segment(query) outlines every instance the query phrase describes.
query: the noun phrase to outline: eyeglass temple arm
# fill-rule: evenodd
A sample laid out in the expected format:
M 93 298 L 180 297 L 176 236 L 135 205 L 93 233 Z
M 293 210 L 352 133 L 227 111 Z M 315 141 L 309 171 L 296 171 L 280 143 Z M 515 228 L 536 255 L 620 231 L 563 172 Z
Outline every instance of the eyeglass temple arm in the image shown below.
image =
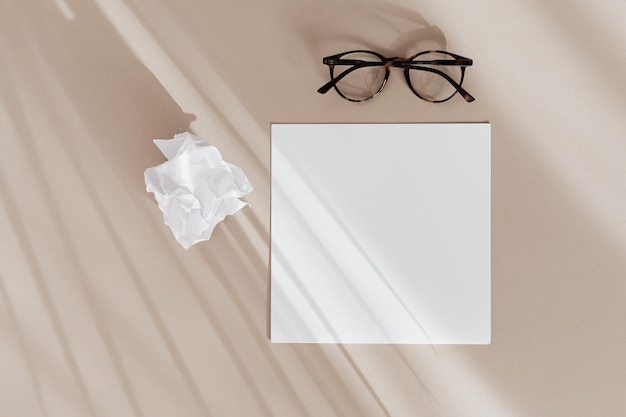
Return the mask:
M 394 67 L 396 63 L 417 64 L 439 65 L 454 66 L 463 66 L 465 67 L 473 65 L 473 60 L 468 58 L 463 58 L 461 57 L 454 60 L 445 59 L 439 60 L 424 60 L 402 61 L 394 61 Z
M 447 54 L 453 57 L 454 58 L 453 63 L 448 60 L 442 60 L 448 62 L 444 65 L 453 65 L 468 66 L 472 66 L 473 64 L 473 60 L 450 52 L 442 51 L 435 51 L 436 53 L 440 53 Z
M 327 93 L 334 85 L 354 70 L 369 66 L 383 66 L 386 64 L 383 62 L 372 62 L 357 60 L 332 60 L 332 58 L 324 58 L 322 63 L 329 65 L 334 65 L 339 63 L 343 65 L 353 65 L 353 66 L 344 71 L 324 85 L 317 90 L 318 93 L 323 94 Z

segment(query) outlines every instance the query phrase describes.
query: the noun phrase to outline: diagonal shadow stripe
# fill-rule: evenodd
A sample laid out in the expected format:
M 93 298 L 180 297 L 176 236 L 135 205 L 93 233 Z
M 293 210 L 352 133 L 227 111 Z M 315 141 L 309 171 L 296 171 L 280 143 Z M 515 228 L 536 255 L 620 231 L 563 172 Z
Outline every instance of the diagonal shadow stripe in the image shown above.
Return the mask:
M 98 415 L 92 399 L 87 389 L 84 377 L 81 372 L 74 353 L 71 347 L 58 310 L 47 286 L 45 276 L 37 259 L 34 255 L 35 251 L 34 248 L 27 238 L 27 227 L 20 215 L 19 209 L 14 202 L 14 199 L 8 189 L 4 175 L 0 175 L 0 198 L 4 200 L 4 204 L 7 209 L 7 213 L 13 224 L 16 230 L 17 242 L 28 261 L 32 276 L 39 292 L 39 295 L 48 314 L 57 339 L 59 343 L 73 379 L 76 384 L 81 395 L 81 399 L 89 413 L 94 416 Z
M 90 275 L 83 266 L 81 261 L 76 255 L 76 248 L 68 231 L 68 227 L 50 184 L 47 180 L 40 161 L 38 160 L 36 148 L 25 115 L 18 104 L 20 101 L 16 93 L 9 87 L 5 87 L 3 93 L 13 104 L 9 111 L 11 119 L 20 133 L 21 144 L 31 161 L 29 168 L 34 175 L 40 187 L 40 191 L 48 204 L 47 208 L 55 226 L 59 241 L 68 247 L 66 253 L 71 267 L 77 277 L 86 277 Z M 78 280 L 81 291 L 88 301 L 88 307 L 111 360 L 114 368 L 125 392 L 135 415 L 139 417 L 143 415 L 140 409 L 135 395 L 125 370 L 117 347 L 101 313 L 102 309 L 93 289 L 86 278 Z
M 41 384 L 35 368 L 28 344 L 25 339 L 24 334 L 14 310 L 13 304 L 6 288 L 2 274 L 0 272 L 0 298 L 4 303 L 6 307 L 9 324 L 13 332 L 16 336 L 17 342 L 21 353 L 30 379 L 34 390 L 37 404 L 42 415 L 46 417 L 49 416 L 42 393 Z
M 282 165 L 289 167 L 291 181 L 296 181 L 301 197 L 309 193 L 323 210 L 325 215 L 333 221 L 334 230 L 341 232 L 342 241 L 350 245 L 354 251 L 359 254 L 361 259 L 370 269 L 377 278 L 393 296 L 430 343 L 430 337 L 419 321 L 388 281 L 374 262 L 343 224 L 329 204 L 306 176 L 292 164 L 288 162 L 287 158 L 274 146 L 272 150 L 272 158 L 280 159 Z M 280 193 L 285 196 L 284 201 L 291 206 L 291 212 L 299 218 L 301 226 L 307 230 L 309 236 L 313 236 L 319 250 L 325 253 L 327 259 L 344 282 L 358 298 L 360 304 L 369 315 L 372 322 L 376 324 L 383 333 L 388 336 L 384 327 L 370 309 L 367 303 L 346 274 L 346 272 L 326 246 L 319 236 L 318 232 L 312 228 L 297 206 L 288 197 L 288 191 L 283 189 L 284 185 L 278 184 L 275 179 L 272 189 L 274 193 Z

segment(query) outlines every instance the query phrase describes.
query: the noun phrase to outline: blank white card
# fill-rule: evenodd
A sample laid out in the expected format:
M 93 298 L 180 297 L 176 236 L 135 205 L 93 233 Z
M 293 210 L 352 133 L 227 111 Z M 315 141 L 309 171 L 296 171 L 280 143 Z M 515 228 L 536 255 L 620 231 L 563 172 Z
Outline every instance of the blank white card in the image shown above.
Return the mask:
M 490 201 L 490 157 L 491 131 L 489 123 L 470 124 L 272 124 L 271 164 L 271 341 L 278 343 L 358 343 L 487 344 L 491 340 Z

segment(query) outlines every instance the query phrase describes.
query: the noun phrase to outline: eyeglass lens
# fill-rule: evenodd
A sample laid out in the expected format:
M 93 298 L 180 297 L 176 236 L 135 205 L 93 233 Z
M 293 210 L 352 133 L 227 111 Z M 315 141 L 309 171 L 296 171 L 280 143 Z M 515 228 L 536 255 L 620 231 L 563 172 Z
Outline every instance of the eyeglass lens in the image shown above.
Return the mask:
M 350 100 L 361 101 L 369 99 L 376 95 L 384 85 L 386 70 L 384 66 L 365 66 L 354 69 L 334 85 L 341 95 Z M 340 59 L 347 60 L 359 60 L 367 62 L 383 62 L 378 56 L 367 52 L 357 52 L 344 55 Z M 336 65 L 331 76 L 336 77 L 353 66 L 350 65 Z
M 413 68 L 408 70 L 408 77 L 409 85 L 414 92 L 422 99 L 433 102 L 438 102 L 448 100 L 457 92 L 454 86 L 446 79 L 436 72 L 421 70 Z M 460 66 L 452 65 L 437 65 L 422 63 L 421 61 L 449 60 L 455 58 L 450 55 L 438 52 L 427 52 L 422 54 L 418 54 L 413 60 L 416 66 L 432 69 L 447 75 L 459 85 L 462 83 L 463 73 Z

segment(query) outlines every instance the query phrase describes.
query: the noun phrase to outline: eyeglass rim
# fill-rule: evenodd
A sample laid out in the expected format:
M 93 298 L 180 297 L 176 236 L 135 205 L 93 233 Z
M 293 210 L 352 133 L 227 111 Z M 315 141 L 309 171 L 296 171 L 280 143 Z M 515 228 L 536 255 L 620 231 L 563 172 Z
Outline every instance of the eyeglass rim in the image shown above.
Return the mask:
M 410 89 L 416 96 L 425 101 L 433 103 L 441 103 L 449 100 L 459 92 L 456 88 L 452 94 L 446 98 L 438 100 L 433 100 L 422 96 L 417 89 L 414 88 L 410 79 L 410 70 L 413 68 L 406 67 L 404 70 L 405 79 Z M 409 58 L 412 62 L 421 55 L 432 53 L 442 53 L 462 59 L 469 59 L 444 51 L 424 51 L 416 54 Z M 421 67 L 420 71 L 434 72 L 441 76 L 454 86 L 453 81 L 449 75 L 443 72 L 434 70 L 433 68 L 425 67 Z M 460 66 L 461 74 L 459 82 L 458 80 L 458 85 L 462 86 L 464 79 L 466 66 Z M 437 65 L 436 63 L 431 65 Z M 473 62 L 469 64 L 472 65 Z
M 354 102 L 361 102 L 368 101 L 372 99 L 380 93 L 384 88 L 387 82 L 390 75 L 390 71 L 388 66 L 384 66 L 385 71 L 385 75 L 383 80 L 379 88 L 375 93 L 368 97 L 363 99 L 354 99 L 347 96 L 341 91 L 337 85 L 337 82 L 333 83 L 332 87 L 341 97 L 349 101 Z M 339 54 L 329 58 L 335 57 L 339 59 L 344 55 L 352 53 L 369 53 L 378 57 L 382 61 L 380 62 L 384 64 L 386 58 L 380 54 L 372 51 L 362 50 L 355 51 L 350 51 Z M 334 69 L 335 65 L 329 65 L 329 69 L 331 81 L 335 78 L 334 75 Z M 345 71 L 349 72 L 358 68 L 356 66 Z
M 370 100 L 379 94 L 384 88 L 386 84 L 390 73 L 389 67 L 397 67 L 404 68 L 405 78 L 411 91 L 419 98 L 428 102 L 439 103 L 450 100 L 458 92 L 467 102 L 471 102 L 476 99 L 461 86 L 464 79 L 465 71 L 466 67 L 473 65 L 473 60 L 448 51 L 438 50 L 428 50 L 419 52 L 408 58 L 400 57 L 386 57 L 381 54 L 374 51 L 366 50 L 352 50 L 328 56 L 322 59 L 323 64 L 328 65 L 331 80 L 323 86 L 318 89 L 319 94 L 324 94 L 329 91 L 331 87 L 343 98 L 349 101 L 356 102 L 361 102 Z M 354 65 L 334 78 L 334 67 L 340 62 L 334 62 L 340 60 L 343 56 L 353 53 L 366 53 L 371 54 L 379 58 L 380 62 L 371 62 L 372 66 L 378 66 L 383 65 L 386 71 L 384 80 L 377 92 L 370 96 L 364 99 L 355 99 L 347 97 L 341 92 L 337 86 L 338 81 L 351 72 L 361 67 Z M 411 69 L 421 70 L 435 73 L 441 76 L 445 79 L 455 88 L 455 92 L 445 99 L 439 100 L 433 100 L 423 97 L 415 90 L 410 82 L 409 71 Z M 430 53 L 435 53 L 446 54 L 455 60 L 428 60 L 427 65 L 454 65 L 461 67 L 461 79 L 458 83 L 443 72 L 429 67 L 407 67 L 407 63 L 414 62 L 416 57 Z

